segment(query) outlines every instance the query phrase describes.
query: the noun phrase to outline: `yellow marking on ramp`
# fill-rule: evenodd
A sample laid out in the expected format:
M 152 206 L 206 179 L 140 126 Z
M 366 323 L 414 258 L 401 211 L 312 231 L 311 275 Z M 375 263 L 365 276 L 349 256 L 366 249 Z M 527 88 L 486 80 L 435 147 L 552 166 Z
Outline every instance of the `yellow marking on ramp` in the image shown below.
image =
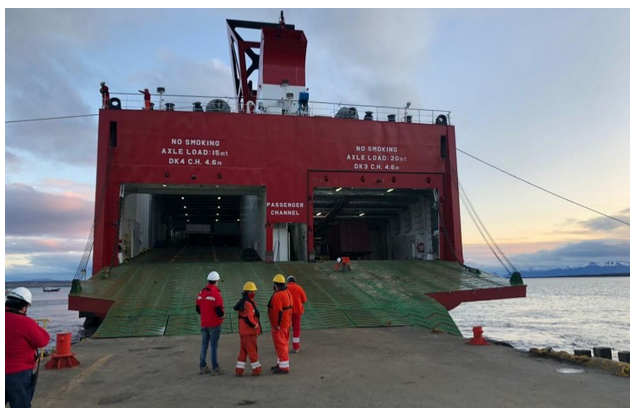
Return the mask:
M 63 387 L 60 392 L 64 395 L 74 388 L 76 386 L 80 384 L 88 377 L 103 366 L 114 354 L 108 354 L 101 358 L 69 382 L 69 384 Z

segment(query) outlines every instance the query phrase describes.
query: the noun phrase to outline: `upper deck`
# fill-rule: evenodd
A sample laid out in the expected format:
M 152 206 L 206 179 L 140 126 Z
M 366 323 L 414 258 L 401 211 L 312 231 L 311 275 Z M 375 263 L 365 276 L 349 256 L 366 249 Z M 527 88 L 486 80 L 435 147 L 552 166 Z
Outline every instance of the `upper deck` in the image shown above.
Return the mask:
M 451 114 L 449 110 L 426 109 L 412 108 L 410 101 L 402 106 L 386 106 L 366 104 L 326 102 L 307 100 L 307 108 L 303 111 L 299 111 L 299 100 L 289 99 L 276 100 L 272 99 L 262 99 L 262 108 L 277 106 L 283 109 L 283 115 L 316 117 L 347 118 L 375 121 L 439 125 L 444 124 L 452 125 Z M 260 110 L 260 106 L 243 109 L 241 103 L 237 98 L 225 96 L 205 96 L 158 93 L 151 93 L 151 108 L 155 111 L 206 112 L 221 112 L 255 114 L 270 114 Z M 118 105 L 119 109 L 128 110 L 145 110 L 145 105 L 141 93 L 119 92 L 114 92 L 111 97 L 119 99 L 114 104 Z M 344 109 L 355 109 L 355 113 L 344 114 Z

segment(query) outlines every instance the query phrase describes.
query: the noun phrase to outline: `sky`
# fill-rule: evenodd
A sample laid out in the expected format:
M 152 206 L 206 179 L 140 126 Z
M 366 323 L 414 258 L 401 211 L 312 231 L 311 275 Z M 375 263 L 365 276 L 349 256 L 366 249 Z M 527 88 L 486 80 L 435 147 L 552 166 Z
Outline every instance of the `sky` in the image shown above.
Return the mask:
M 631 175 L 630 2 L 608 2 L 605 6 L 622 8 L 474 9 L 303 9 L 291 8 L 263 9 L 4 9 L 5 165 L 5 279 L 72 278 L 84 251 L 93 217 L 100 81 L 105 81 L 114 95 L 165 86 L 167 93 L 188 95 L 233 96 L 226 19 L 276 22 L 282 9 L 287 22 L 304 31 L 308 40 L 306 78 L 311 100 L 399 107 L 409 100 L 412 108 L 448 110 L 456 130 L 460 184 L 487 232 L 516 268 L 577 266 L 609 260 L 631 261 L 630 224 Z M 498 270 L 499 264 L 462 205 L 462 234 L 466 264 L 475 267 Z

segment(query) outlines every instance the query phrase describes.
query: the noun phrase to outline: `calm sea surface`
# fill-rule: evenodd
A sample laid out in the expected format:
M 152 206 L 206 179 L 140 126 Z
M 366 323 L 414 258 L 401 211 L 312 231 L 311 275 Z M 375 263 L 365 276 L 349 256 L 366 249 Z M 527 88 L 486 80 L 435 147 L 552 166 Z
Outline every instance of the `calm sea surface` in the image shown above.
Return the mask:
M 617 351 L 630 351 L 630 277 L 587 278 L 538 278 L 524 279 L 528 289 L 526 298 L 464 303 L 450 312 L 464 337 L 472 338 L 474 326 L 482 326 L 485 338 L 506 342 L 518 349 L 543 348 L 551 347 L 556 350 L 572 352 L 576 349 L 591 349 L 595 347 L 610 347 L 613 351 L 613 358 L 617 358 Z M 55 347 L 55 333 L 70 332 L 74 343 L 87 334 L 82 327 L 83 319 L 78 318 L 77 311 L 67 311 L 67 298 L 71 287 L 62 287 L 60 292 L 43 292 L 41 288 L 31 288 L 34 302 L 28 313 L 33 318 L 45 318 L 49 320 L 47 328 L 52 337 L 49 349 Z
M 595 347 L 612 347 L 613 356 L 616 360 L 618 351 L 630 351 L 630 277 L 577 277 L 575 278 L 534 278 L 524 279 L 527 289 L 527 298 L 465 303 L 450 312 L 465 338 L 472 338 L 474 326 L 483 326 L 483 337 L 506 342 L 518 349 L 543 348 L 551 347 L 555 350 L 573 353 L 575 349 L 591 349 Z

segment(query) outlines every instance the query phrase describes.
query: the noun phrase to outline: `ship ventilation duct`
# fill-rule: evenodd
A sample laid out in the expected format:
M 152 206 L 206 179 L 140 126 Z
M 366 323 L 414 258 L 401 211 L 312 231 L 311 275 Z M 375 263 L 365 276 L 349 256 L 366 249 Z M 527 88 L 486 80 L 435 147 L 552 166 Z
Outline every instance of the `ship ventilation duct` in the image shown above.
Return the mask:
M 220 112 L 229 113 L 231 110 L 230 106 L 226 101 L 219 99 L 214 99 L 210 101 L 209 102 L 206 107 L 206 112 Z
M 343 107 L 336 113 L 335 118 L 359 119 L 357 109 L 354 107 Z

